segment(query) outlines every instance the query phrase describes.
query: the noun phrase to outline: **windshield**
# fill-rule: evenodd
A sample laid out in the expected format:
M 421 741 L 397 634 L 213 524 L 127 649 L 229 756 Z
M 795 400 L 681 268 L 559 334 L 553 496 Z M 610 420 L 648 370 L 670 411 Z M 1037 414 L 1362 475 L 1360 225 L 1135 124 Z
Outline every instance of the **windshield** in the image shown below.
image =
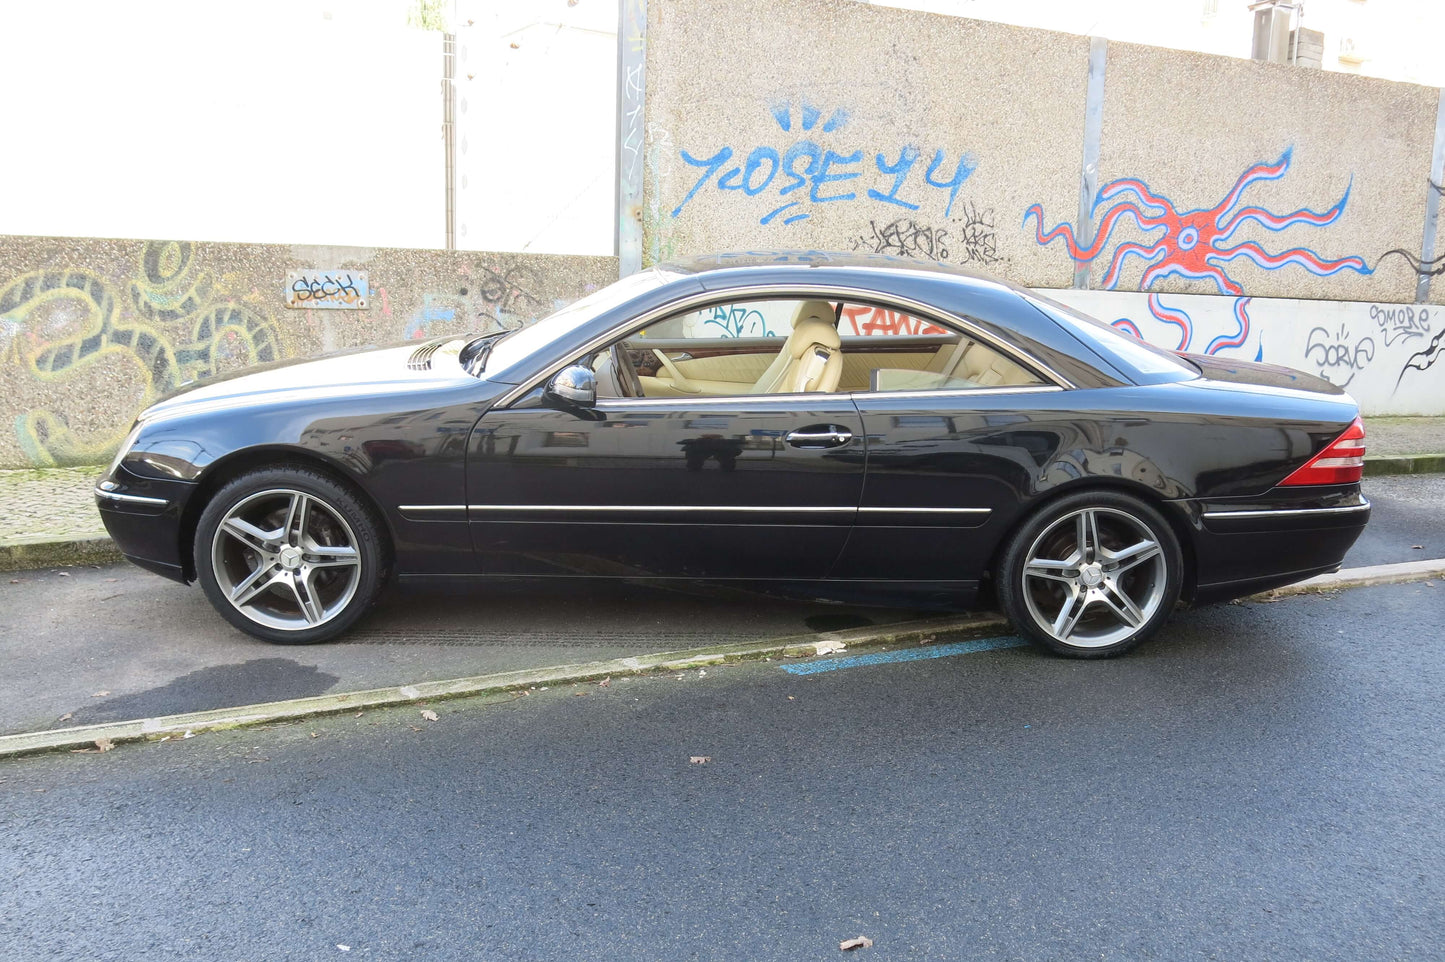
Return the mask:
M 1197 370 L 1175 354 L 1155 347 L 1106 323 L 1039 294 L 1029 293 L 1026 298 L 1039 309 L 1059 322 L 1087 344 L 1100 350 L 1105 356 L 1123 361 L 1151 381 L 1176 380 L 1197 375 Z M 1172 377 L 1157 377 L 1165 374 Z
M 527 357 L 569 334 L 595 317 L 647 291 L 658 288 L 675 277 L 653 268 L 633 274 L 595 292 L 534 323 L 512 331 L 494 342 L 486 359 L 485 370 L 493 376 L 505 371 Z

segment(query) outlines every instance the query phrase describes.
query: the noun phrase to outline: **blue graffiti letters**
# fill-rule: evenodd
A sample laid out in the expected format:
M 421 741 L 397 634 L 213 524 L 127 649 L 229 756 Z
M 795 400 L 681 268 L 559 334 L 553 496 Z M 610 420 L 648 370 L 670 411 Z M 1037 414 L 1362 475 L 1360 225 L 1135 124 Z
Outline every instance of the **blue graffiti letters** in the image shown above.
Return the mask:
M 800 138 L 787 145 L 760 144 L 751 148 L 741 163 L 732 162 L 743 150 L 724 145 L 710 156 L 700 157 L 679 148 L 680 160 L 703 171 L 670 215 L 676 219 L 699 192 L 711 182 L 720 192 L 739 191 L 751 198 L 773 190 L 777 203 L 759 214 L 759 224 L 767 225 L 779 219 L 786 225 L 811 217 L 810 206 L 871 200 L 918 212 L 929 188 L 948 192 L 942 210 L 949 217 L 961 187 L 977 169 L 978 161 L 972 154 L 960 152 L 948 176 L 948 150 L 936 148 L 919 184 L 913 173 L 924 153 L 917 145 L 903 144 L 885 153 L 850 144 L 833 143 L 834 138 L 820 135 L 842 132 L 853 119 L 847 111 L 837 108 L 819 125 L 824 112 L 809 104 L 801 104 L 795 117 L 793 106 L 784 102 L 768 108 L 782 133 L 796 133 Z M 877 178 L 874 183 L 849 184 L 870 174 Z M 872 156 L 872 170 L 868 170 L 867 156 Z M 912 176 L 913 190 L 907 190 Z
M 898 161 L 892 165 L 886 164 L 884 155 L 877 154 L 874 162 L 881 173 L 894 175 L 893 185 L 886 195 L 870 187 L 868 193 L 869 198 L 896 205 L 909 210 L 918 210 L 919 205 L 899 199 L 897 195 L 913 165 L 917 160 L 920 154 L 919 150 L 912 146 L 905 146 L 900 149 Z

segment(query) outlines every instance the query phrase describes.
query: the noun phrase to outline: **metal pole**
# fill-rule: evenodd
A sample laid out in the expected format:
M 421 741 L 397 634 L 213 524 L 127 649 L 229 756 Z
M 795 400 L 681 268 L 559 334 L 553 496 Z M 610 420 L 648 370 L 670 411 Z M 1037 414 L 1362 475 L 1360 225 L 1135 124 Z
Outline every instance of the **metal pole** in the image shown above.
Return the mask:
M 455 137 L 455 59 L 456 34 L 443 32 L 443 75 L 442 84 L 444 153 L 445 157 L 445 249 L 456 250 L 456 160 Z
M 618 64 L 617 187 L 615 210 L 614 254 L 619 258 L 619 274 L 624 277 L 642 268 L 643 229 L 642 220 L 646 37 L 647 15 L 646 0 L 619 0 Z

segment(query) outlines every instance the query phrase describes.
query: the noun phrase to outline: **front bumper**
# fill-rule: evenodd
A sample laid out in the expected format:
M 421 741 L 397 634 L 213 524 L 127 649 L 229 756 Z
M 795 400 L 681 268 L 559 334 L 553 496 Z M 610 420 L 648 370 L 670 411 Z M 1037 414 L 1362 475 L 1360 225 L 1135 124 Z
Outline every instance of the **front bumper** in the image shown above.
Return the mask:
M 182 524 L 187 504 L 197 485 L 191 482 L 143 478 L 120 466 L 96 484 L 95 495 L 100 516 L 108 533 L 126 558 L 141 567 L 182 583 L 188 583 L 193 576 L 187 569 L 181 543 Z

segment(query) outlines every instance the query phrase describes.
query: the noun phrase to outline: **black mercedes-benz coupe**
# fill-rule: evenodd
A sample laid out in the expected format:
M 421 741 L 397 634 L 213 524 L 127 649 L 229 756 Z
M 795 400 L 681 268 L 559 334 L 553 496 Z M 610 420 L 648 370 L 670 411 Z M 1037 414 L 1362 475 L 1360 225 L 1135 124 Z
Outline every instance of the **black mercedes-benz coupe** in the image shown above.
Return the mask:
M 336 637 L 366 611 L 388 579 L 451 578 L 602 578 L 746 583 L 820 597 L 970 607 L 995 599 L 1019 631 L 1055 652 L 1086 657 L 1120 654 L 1157 630 L 1182 598 L 1195 604 L 1228 599 L 1335 570 L 1370 518 L 1360 490 L 1365 438 L 1354 400 L 1326 381 L 1278 366 L 1160 351 L 1028 290 L 935 263 L 811 252 L 727 254 L 667 264 L 632 275 L 530 326 L 277 364 L 190 386 L 144 410 L 95 494 L 107 529 L 131 561 L 180 582 L 198 580 L 217 610 L 237 627 L 274 643 L 308 643 Z

